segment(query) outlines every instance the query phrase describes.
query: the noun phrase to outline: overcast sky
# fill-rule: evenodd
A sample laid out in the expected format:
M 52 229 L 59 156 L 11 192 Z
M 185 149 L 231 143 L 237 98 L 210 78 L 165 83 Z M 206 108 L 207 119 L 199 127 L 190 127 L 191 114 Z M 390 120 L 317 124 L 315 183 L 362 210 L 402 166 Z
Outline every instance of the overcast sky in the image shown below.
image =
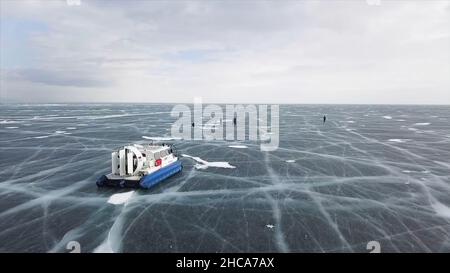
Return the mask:
M 64 1 L 29 1 L 1 0 L 1 102 L 192 102 L 194 97 L 202 97 L 204 102 L 243 103 L 337 103 L 450 104 L 450 1 L 381 1 L 381 5 L 369 5 L 366 0 L 332 1 L 175 1 L 168 2 L 146 1 L 93 1 L 81 0 L 81 5 L 69 5 Z

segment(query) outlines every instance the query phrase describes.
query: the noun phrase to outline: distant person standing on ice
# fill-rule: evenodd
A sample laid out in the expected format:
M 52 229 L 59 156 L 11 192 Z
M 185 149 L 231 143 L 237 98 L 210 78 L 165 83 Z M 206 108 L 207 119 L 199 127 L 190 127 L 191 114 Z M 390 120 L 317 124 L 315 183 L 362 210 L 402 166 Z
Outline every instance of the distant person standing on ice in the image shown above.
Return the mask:
M 325 124 L 326 120 L 326 115 L 324 115 L 323 118 L 323 124 Z

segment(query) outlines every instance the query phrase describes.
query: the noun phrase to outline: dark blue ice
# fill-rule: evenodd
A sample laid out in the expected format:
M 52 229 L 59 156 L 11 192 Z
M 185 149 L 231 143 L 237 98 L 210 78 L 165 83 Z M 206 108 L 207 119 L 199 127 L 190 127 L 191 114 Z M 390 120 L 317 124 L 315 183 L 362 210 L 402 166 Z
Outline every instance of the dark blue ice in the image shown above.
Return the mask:
M 261 152 L 258 143 L 250 141 L 174 141 L 179 152 L 210 162 L 226 161 L 235 168 L 196 168 L 200 163 L 189 157 L 182 157 L 183 172 L 149 191 L 137 191 L 123 204 L 108 203 L 110 196 L 131 190 L 97 189 L 95 182 L 98 177 L 110 171 L 110 151 L 120 145 L 149 142 L 143 136 L 168 137 L 174 119 L 168 114 L 174 105 L 91 104 L 87 105 L 34 105 L 12 104 L 0 106 L 0 252 L 67 252 L 67 243 L 74 240 L 80 243 L 82 252 L 104 251 L 125 252 L 367 252 L 368 241 L 379 241 L 382 252 L 450 252 L 450 106 L 280 105 L 280 148 L 272 152 Z M 324 126 L 322 119 L 324 113 L 328 118 Z

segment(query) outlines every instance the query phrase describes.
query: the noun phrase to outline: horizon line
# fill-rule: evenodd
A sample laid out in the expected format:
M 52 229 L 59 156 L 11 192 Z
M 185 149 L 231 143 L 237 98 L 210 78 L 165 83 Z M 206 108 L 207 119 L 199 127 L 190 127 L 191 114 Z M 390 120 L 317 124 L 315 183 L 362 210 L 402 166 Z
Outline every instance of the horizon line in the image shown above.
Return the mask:
M 446 104 L 430 103 L 416 104 L 418 103 L 278 103 L 256 102 L 251 103 L 247 102 L 202 102 L 202 104 L 210 104 L 225 105 L 229 104 L 236 105 L 247 105 L 251 104 L 262 105 L 321 105 L 372 105 L 389 106 L 387 105 L 396 106 L 450 106 L 450 103 Z M 194 101 L 186 102 L 124 102 L 112 102 L 106 101 L 74 102 L 28 102 L 12 101 L 10 102 L 0 102 L 0 105 L 13 104 L 74 104 L 72 105 L 79 104 L 194 104 Z

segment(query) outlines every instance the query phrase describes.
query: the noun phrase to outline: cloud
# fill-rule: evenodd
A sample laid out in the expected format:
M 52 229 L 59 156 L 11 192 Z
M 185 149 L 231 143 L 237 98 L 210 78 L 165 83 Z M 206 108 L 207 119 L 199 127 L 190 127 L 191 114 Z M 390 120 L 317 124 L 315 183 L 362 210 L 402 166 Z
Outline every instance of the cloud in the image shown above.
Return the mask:
M 449 50 L 450 20 L 449 3 L 444 1 L 382 1 L 380 6 L 370 6 L 364 1 L 179 1 L 174 2 L 144 1 L 82 1 L 81 6 L 69 6 L 63 1 L 2 1 L 1 58 L 1 77 L 3 96 L 11 100 L 57 101 L 61 99 L 79 101 L 112 101 L 191 102 L 193 97 L 203 97 L 204 101 L 218 102 L 377 103 L 450 103 L 450 54 Z M 19 25 L 21 36 L 7 30 Z
M 87 87 L 103 87 L 111 85 L 115 79 L 100 79 L 97 77 L 88 74 L 84 71 L 56 71 L 37 69 L 24 69 L 16 71 L 15 75 L 22 80 L 27 81 L 34 83 L 40 83 L 49 85 L 60 86 Z

